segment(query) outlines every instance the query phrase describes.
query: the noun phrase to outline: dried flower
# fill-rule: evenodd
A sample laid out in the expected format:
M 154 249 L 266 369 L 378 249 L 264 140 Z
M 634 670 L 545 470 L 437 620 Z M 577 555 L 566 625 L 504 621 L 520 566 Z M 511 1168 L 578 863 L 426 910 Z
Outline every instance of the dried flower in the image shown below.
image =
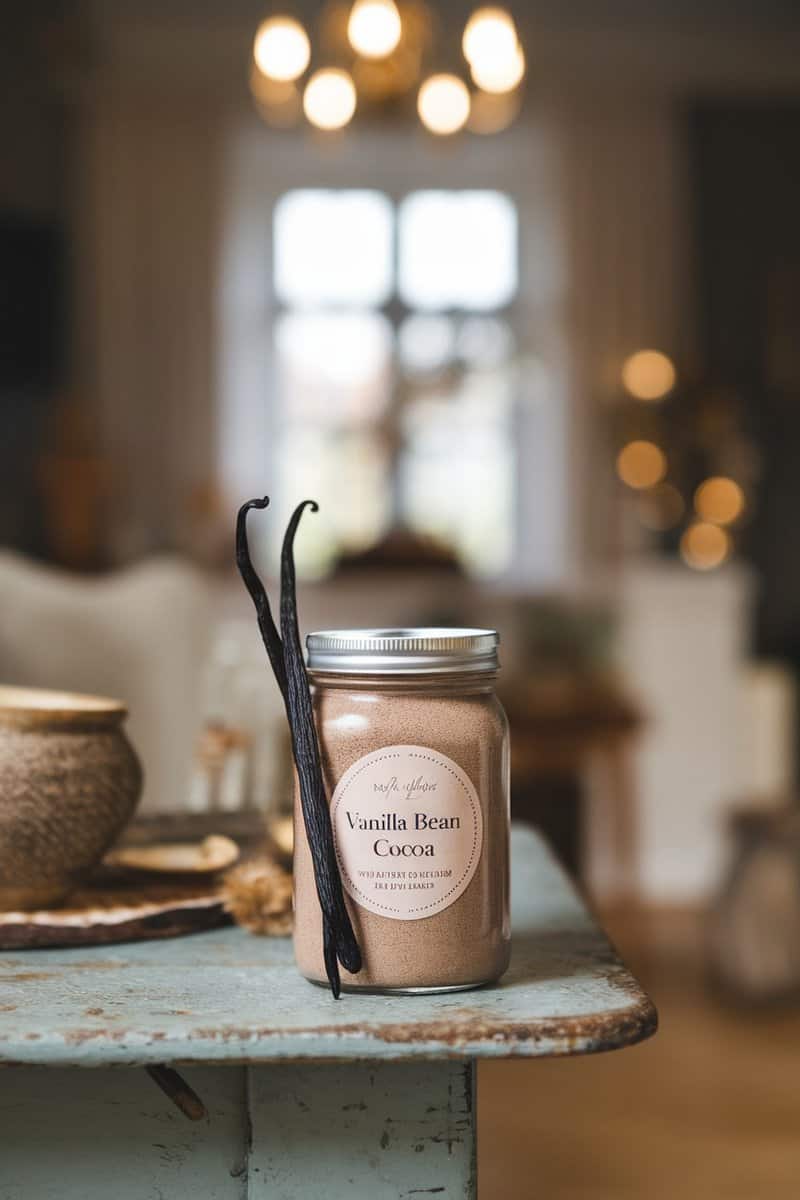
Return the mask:
M 239 865 L 227 873 L 223 882 L 222 893 L 225 910 L 232 915 L 237 924 L 256 934 L 272 936 L 284 936 L 291 933 L 293 921 L 292 910 L 292 876 L 276 863 L 264 855 Z

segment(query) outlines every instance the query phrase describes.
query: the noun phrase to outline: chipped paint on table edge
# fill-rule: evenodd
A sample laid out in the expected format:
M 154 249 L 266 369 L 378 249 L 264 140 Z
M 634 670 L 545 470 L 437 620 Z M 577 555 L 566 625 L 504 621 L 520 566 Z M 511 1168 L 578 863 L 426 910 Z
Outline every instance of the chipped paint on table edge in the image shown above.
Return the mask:
M 0 1045 L 0 1068 L 26 1065 L 81 1067 L 142 1066 L 155 1063 L 257 1065 L 280 1061 L 325 1061 L 560 1057 L 593 1054 L 630 1047 L 651 1037 L 657 1031 L 658 1017 L 652 1002 L 643 992 L 637 1005 L 602 1015 L 506 1024 L 493 1023 L 490 1036 L 479 1021 L 432 1021 L 425 1025 L 346 1025 L 290 1030 L 254 1030 L 246 1034 L 234 1026 L 222 1026 L 217 1031 L 200 1030 L 172 1039 L 156 1034 L 145 1040 L 125 1040 L 124 1036 L 101 1029 L 74 1030 L 61 1041 L 51 1035 L 43 1046 L 39 1038 L 29 1037 L 29 1049 L 16 1044 L 12 1057 L 5 1057 Z M 108 1037 L 100 1054 L 96 1054 L 96 1040 Z

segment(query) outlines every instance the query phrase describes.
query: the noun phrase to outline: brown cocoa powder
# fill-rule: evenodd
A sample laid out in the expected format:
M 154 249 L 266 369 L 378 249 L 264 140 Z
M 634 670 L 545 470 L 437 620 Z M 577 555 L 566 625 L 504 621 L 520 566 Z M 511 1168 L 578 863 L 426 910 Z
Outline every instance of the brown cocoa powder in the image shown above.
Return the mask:
M 483 844 L 477 868 L 465 890 L 447 908 L 421 920 L 405 920 L 381 916 L 346 898 L 365 963 L 358 975 L 341 972 L 344 988 L 405 989 L 474 986 L 497 979 L 507 968 L 510 950 L 508 907 L 508 729 L 504 711 L 494 695 L 492 677 L 417 678 L 412 681 L 312 675 L 313 695 L 328 800 L 345 771 L 362 757 L 380 748 L 402 745 L 425 746 L 453 760 L 466 773 L 477 791 L 483 819 Z M 299 806 L 295 803 L 295 954 L 299 969 L 309 980 L 324 982 L 321 915 L 315 887 L 313 867 Z

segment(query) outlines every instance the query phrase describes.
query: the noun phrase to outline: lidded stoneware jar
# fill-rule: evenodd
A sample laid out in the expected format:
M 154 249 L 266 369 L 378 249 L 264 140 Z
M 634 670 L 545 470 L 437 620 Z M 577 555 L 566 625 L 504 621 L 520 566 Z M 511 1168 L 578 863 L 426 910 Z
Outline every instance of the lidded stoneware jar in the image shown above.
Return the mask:
M 79 694 L 0 686 L 0 910 L 35 909 L 58 904 L 97 864 L 131 816 L 141 793 L 142 773 L 139 761 L 122 728 L 128 710 L 120 701 Z
M 330 630 L 308 636 L 308 667 L 338 863 L 346 899 L 363 956 L 363 969 L 357 974 L 342 973 L 342 987 L 351 990 L 412 992 L 462 990 L 496 980 L 507 968 L 510 953 L 509 902 L 509 753 L 507 720 L 494 691 L 498 667 L 498 636 L 485 629 Z M 322 928 L 311 857 L 298 801 L 295 806 L 295 954 L 300 971 L 310 980 L 323 983 Z

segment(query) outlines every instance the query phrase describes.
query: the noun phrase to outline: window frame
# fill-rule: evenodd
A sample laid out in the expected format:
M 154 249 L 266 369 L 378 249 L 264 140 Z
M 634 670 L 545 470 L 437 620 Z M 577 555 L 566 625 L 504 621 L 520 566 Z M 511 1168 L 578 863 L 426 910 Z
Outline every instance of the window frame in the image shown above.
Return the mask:
M 222 328 L 218 386 L 222 398 L 219 427 L 221 478 L 236 493 L 264 491 L 264 478 L 271 472 L 260 448 L 273 446 L 277 430 L 275 407 L 265 400 L 276 389 L 275 359 L 268 333 L 280 308 L 273 293 L 272 210 L 282 194 L 296 188 L 361 188 L 383 192 L 396 208 L 409 193 L 426 189 L 499 191 L 511 196 L 518 213 L 518 288 L 513 304 L 492 312 L 507 318 L 519 348 L 525 351 L 528 330 L 536 331 L 537 359 L 533 376 L 547 371 L 548 414 L 544 416 L 540 382 L 522 381 L 523 405 L 515 432 L 519 464 L 513 535 L 514 560 L 508 571 L 485 581 L 489 588 L 523 585 L 558 586 L 572 574 L 575 522 L 566 488 L 570 448 L 569 389 L 563 308 L 565 269 L 559 258 L 558 217 L 547 139 L 532 137 L 530 128 L 520 123 L 504 134 L 488 138 L 464 137 L 445 144 L 413 128 L 352 128 L 342 138 L 326 139 L 268 131 L 254 118 L 241 125 L 231 144 L 230 179 L 224 211 L 219 317 Z M 381 309 L 395 329 L 411 310 L 395 296 Z M 523 511 L 535 511 L 540 519 L 534 531 L 520 519 Z

